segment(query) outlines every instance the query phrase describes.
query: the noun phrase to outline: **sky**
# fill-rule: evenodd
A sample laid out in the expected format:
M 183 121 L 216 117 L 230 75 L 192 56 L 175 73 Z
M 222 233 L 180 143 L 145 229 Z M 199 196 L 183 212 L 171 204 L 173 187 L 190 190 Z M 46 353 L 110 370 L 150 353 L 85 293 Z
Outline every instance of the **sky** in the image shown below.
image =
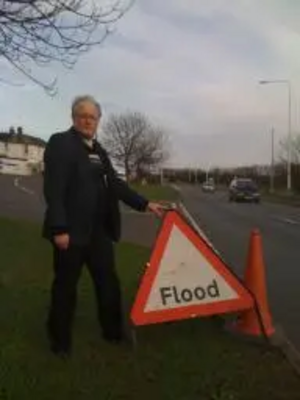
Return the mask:
M 24 82 L 23 87 L 0 84 L 1 120 L 0 129 L 5 130 L 12 126 L 22 125 L 27 133 L 47 139 L 56 131 L 67 129 L 70 125 L 70 106 L 74 97 L 81 94 L 90 94 L 96 97 L 102 105 L 105 119 L 113 112 L 140 111 L 168 132 L 171 156 L 166 165 L 180 167 L 200 168 L 222 167 L 261 163 L 268 164 L 271 160 L 271 129 L 274 128 L 276 152 L 281 140 L 287 137 L 288 121 L 288 86 L 284 83 L 259 85 L 259 80 L 290 80 L 292 91 L 292 130 L 295 135 L 299 130 L 298 94 L 300 90 L 300 1 L 293 0 L 136 0 L 135 4 L 115 26 L 114 31 L 102 45 L 83 55 L 72 70 L 66 70 L 58 65 L 51 65 L 41 72 L 46 77 L 57 77 L 59 92 L 54 98 L 49 97 L 41 88 L 14 73 L 13 68 L 0 59 L 1 77 Z

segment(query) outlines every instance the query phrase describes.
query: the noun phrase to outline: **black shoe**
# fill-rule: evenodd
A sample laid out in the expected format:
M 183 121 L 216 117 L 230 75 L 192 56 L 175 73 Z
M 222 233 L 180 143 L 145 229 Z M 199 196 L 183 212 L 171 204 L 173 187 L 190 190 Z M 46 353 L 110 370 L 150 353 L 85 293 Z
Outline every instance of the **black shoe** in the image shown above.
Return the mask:
M 50 349 L 52 353 L 59 357 L 64 359 L 69 358 L 71 354 L 71 350 L 69 346 L 63 346 L 59 344 L 55 343 L 51 343 Z
M 111 333 L 104 332 L 102 336 L 105 341 L 111 344 L 118 345 L 118 344 L 133 345 L 134 341 L 134 339 L 130 333 L 131 332 L 122 331 L 121 332 L 117 332 Z
M 47 321 L 46 327 L 48 339 L 50 343 L 50 349 L 53 354 L 62 358 L 66 358 L 70 356 L 71 351 L 71 347 L 69 343 L 65 339 L 64 343 L 62 343 L 55 338 L 54 332 L 49 321 Z
M 124 340 L 124 336 L 122 335 L 113 335 L 103 334 L 102 336 L 104 340 L 110 343 L 117 343 L 115 344 L 122 342 Z
M 113 344 L 117 344 L 123 342 L 126 338 L 126 337 L 123 332 L 103 332 L 102 336 L 104 340 L 108 342 Z

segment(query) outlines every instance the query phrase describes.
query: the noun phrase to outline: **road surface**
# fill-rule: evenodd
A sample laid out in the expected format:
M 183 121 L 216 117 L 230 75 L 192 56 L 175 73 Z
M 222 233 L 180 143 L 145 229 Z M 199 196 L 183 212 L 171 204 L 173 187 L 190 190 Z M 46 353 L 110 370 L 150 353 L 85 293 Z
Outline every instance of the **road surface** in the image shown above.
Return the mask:
M 262 235 L 265 262 L 270 306 L 274 320 L 282 326 L 289 339 L 300 349 L 300 219 L 300 209 L 274 204 L 244 204 L 229 203 L 225 192 L 212 194 L 203 194 L 200 188 L 194 187 L 182 187 L 182 198 L 189 211 L 228 264 L 242 277 L 245 266 L 250 233 L 252 229 L 258 228 Z
M 0 216 L 3 216 L 16 219 L 21 219 L 33 221 L 41 223 L 44 215 L 44 201 L 42 191 L 42 180 L 40 176 L 32 177 L 24 177 L 18 178 L 11 176 L 0 175 Z M 159 224 L 157 220 L 154 216 L 147 214 L 132 212 L 122 207 L 122 226 L 123 224 L 122 237 L 122 241 L 130 242 L 149 247 L 153 245 L 159 228 Z
M 252 229 L 256 228 L 260 229 L 262 235 L 267 272 L 267 278 L 269 297 L 272 314 L 276 322 L 281 324 L 288 336 L 300 351 L 300 297 L 299 293 L 300 279 L 300 209 L 273 204 L 242 204 L 228 203 L 226 193 L 203 194 L 199 188 L 191 187 L 183 187 L 182 194 L 185 205 L 228 264 L 242 277 L 244 272 L 249 238 Z M 41 179 L 21 179 L 17 182 L 13 177 L 0 176 L 0 216 L 6 216 L 41 221 L 43 216 L 44 207 L 41 192 Z M 123 213 L 123 240 L 134 242 L 148 246 L 152 244 L 155 238 L 158 226 L 152 218 L 149 224 L 149 216 L 145 215 Z

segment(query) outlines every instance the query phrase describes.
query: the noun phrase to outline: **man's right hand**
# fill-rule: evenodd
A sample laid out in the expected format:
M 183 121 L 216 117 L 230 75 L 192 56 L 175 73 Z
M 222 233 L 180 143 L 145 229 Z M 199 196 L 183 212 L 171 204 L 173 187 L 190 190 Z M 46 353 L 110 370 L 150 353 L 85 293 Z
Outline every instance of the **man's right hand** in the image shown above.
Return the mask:
M 57 247 L 61 250 L 67 250 L 69 246 L 70 239 L 69 234 L 65 233 L 61 234 L 58 234 L 54 236 L 54 242 Z

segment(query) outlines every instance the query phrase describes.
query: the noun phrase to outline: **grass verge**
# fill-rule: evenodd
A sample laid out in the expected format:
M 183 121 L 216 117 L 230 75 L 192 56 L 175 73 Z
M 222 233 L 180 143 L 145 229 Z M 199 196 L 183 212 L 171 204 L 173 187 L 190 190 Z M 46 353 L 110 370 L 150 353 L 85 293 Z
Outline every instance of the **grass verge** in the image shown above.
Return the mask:
M 300 195 L 298 194 L 290 194 L 277 192 L 273 193 L 265 192 L 263 194 L 263 200 L 274 203 L 292 206 L 295 207 L 300 207 Z
M 178 193 L 176 190 L 169 186 L 164 186 L 152 184 L 148 184 L 144 186 L 139 184 L 133 184 L 132 187 L 140 193 L 149 199 L 155 201 L 176 201 L 178 198 Z
M 299 400 L 300 382 L 287 363 L 278 353 L 240 342 L 223 332 L 214 319 L 199 319 L 178 323 L 147 327 L 138 330 L 138 345 L 137 352 L 125 347 L 113 348 L 101 341 L 95 315 L 94 295 L 88 275 L 84 271 L 79 287 L 79 300 L 74 329 L 74 355 L 69 361 L 58 360 L 48 352 L 44 328 L 45 314 L 47 309 L 51 279 L 51 256 L 48 245 L 40 239 L 40 228 L 33 224 L 0 220 L 0 251 L 1 257 L 0 280 L 0 399 L 18 400 L 22 399 L 41 400 L 65 399 L 80 400 L 108 399 L 137 400 L 143 399 L 174 400 L 254 400 L 258 399 L 287 400 Z M 122 243 L 117 248 L 118 266 L 128 307 L 133 299 L 141 269 L 148 257 L 148 249 Z

